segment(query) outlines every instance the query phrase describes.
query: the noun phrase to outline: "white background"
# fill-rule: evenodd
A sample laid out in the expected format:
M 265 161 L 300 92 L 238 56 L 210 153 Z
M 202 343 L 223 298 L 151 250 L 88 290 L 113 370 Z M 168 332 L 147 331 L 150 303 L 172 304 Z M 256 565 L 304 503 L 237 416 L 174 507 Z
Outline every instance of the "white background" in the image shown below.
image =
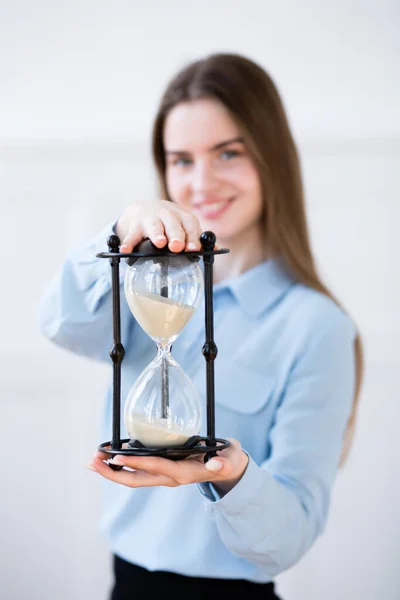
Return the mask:
M 108 366 L 95 364 L 51 345 L 38 329 L 38 302 L 45 286 L 71 249 L 91 238 L 134 199 L 154 197 L 155 189 L 149 149 L 151 123 L 161 90 L 171 75 L 188 61 L 213 51 L 235 51 L 254 59 L 269 71 L 280 89 L 301 154 L 311 235 L 321 273 L 358 323 L 365 342 L 366 368 L 355 444 L 349 461 L 337 479 L 327 531 L 297 566 L 278 577 L 278 589 L 285 600 L 395 600 L 400 597 L 399 452 L 398 448 L 400 343 L 399 229 L 400 157 L 400 9 L 396 0 L 279 1 L 259 0 L 169 0 L 87 0 L 64 2 L 52 0 L 0 0 L 0 173 L 2 289 L 1 298 L 0 385 L 2 460 L 0 528 L 3 555 L 0 564 L 0 596 L 6 600 L 106 600 L 111 580 L 111 565 L 107 547 L 96 531 L 101 501 L 98 476 L 84 468 L 98 442 L 98 426 Z

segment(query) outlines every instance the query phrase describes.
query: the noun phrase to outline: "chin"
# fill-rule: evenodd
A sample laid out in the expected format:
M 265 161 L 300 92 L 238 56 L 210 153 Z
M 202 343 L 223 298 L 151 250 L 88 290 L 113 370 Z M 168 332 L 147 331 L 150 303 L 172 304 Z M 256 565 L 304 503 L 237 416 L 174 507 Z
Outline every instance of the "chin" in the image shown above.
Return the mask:
M 238 232 L 227 231 L 225 228 L 219 227 L 215 224 L 210 223 L 205 225 L 205 227 L 203 227 L 203 231 L 212 231 L 216 236 L 217 241 L 217 245 L 221 246 L 223 243 L 226 248 L 230 240 L 234 239 Z

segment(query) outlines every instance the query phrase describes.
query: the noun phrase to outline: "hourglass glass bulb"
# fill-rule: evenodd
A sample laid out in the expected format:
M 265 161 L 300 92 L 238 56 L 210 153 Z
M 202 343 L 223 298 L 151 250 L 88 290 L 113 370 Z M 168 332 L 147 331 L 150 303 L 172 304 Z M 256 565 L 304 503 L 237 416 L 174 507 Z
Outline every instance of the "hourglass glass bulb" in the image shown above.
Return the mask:
M 173 341 L 191 318 L 199 303 L 203 289 L 203 277 L 201 269 L 198 263 L 199 256 L 183 253 L 165 256 L 165 249 L 160 249 L 153 245 L 148 239 L 135 248 L 135 252 L 150 253 L 154 256 L 126 259 L 129 266 L 125 275 L 125 296 L 132 313 L 145 331 L 156 341 L 164 345 Z
M 171 345 L 188 322 L 199 304 L 203 288 L 203 275 L 198 263 L 199 257 L 185 253 L 173 254 L 163 249 L 159 249 L 147 240 L 134 252 L 142 252 L 152 255 L 144 257 L 134 257 L 127 259 L 129 266 L 125 275 L 125 296 L 132 313 L 137 321 L 158 346 L 158 355 L 139 377 L 126 399 L 124 416 L 126 428 L 132 440 L 136 440 L 148 447 L 179 446 L 192 436 L 199 433 L 201 422 L 199 397 L 190 379 L 172 357 L 170 351 Z
M 178 446 L 182 445 L 190 438 L 199 433 L 201 425 L 201 406 L 198 394 L 191 380 L 173 358 L 168 350 L 159 349 L 158 355 L 141 374 L 130 391 L 125 403 L 124 418 L 126 429 L 131 440 L 137 440 L 147 447 L 155 447 Z M 163 404 L 163 375 L 167 370 L 168 376 L 168 405 Z

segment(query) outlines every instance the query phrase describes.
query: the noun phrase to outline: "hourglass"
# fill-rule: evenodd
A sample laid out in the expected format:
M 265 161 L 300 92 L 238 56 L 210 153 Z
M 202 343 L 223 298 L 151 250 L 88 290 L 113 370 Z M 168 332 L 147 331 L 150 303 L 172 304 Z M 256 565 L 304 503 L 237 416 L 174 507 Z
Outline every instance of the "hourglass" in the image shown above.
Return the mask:
M 155 455 L 176 460 L 202 453 L 205 461 L 229 445 L 229 441 L 215 437 L 214 361 L 217 355 L 217 347 L 214 341 L 212 271 L 215 254 L 228 253 L 227 249 L 215 250 L 215 236 L 213 232 L 204 232 L 200 238 L 202 251 L 173 253 L 167 247 L 160 249 L 146 239 L 129 254 L 119 253 L 120 239 L 114 235 L 108 239 L 109 252 L 95 255 L 101 258 L 109 258 L 112 271 L 113 317 L 114 344 L 109 353 L 113 363 L 113 409 L 112 440 L 99 445 L 99 450 L 108 455 L 122 454 L 145 456 Z M 125 401 L 123 417 L 129 439 L 120 440 L 121 396 L 121 365 L 125 353 L 120 337 L 120 303 L 119 264 L 122 257 L 128 264 L 124 281 L 125 299 L 135 319 L 155 343 L 155 357 L 139 376 L 130 390 Z M 205 341 L 202 350 L 206 362 L 207 418 L 207 437 L 200 436 L 202 417 L 201 402 L 197 391 L 191 380 L 174 358 L 171 351 L 172 345 L 199 306 L 203 293 L 205 294 Z M 199 264 L 201 255 L 204 263 L 204 276 Z M 112 468 L 122 468 L 109 463 Z
M 199 304 L 203 290 L 203 275 L 198 263 L 199 257 L 186 254 L 171 257 L 147 240 L 136 249 L 141 253 L 153 255 L 138 258 L 132 257 L 126 261 L 129 265 L 125 276 L 124 287 L 126 300 L 133 315 L 144 330 L 155 342 L 158 354 L 141 374 L 130 391 L 125 402 L 124 417 L 125 425 L 131 440 L 129 446 L 134 447 L 146 446 L 155 448 L 181 446 L 199 434 L 201 422 L 201 409 L 199 396 L 190 379 L 171 355 L 171 346 L 190 319 Z

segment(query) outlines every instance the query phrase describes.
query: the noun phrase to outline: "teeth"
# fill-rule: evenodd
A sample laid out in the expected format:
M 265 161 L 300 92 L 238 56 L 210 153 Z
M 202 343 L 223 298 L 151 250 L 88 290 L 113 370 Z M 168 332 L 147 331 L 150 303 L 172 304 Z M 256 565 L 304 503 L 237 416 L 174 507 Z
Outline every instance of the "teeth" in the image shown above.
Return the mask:
M 202 210 L 215 210 L 220 208 L 228 202 L 224 200 L 225 201 L 216 202 L 201 206 Z

